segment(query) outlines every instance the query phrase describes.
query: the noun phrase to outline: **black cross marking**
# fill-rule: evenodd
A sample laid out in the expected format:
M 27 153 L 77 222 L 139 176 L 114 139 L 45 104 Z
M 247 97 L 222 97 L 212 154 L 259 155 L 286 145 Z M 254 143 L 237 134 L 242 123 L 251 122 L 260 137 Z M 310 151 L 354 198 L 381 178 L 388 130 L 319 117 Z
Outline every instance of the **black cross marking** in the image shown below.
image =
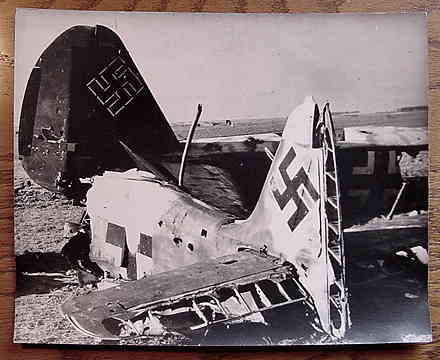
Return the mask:
M 151 236 L 140 233 L 140 239 L 138 247 L 138 251 L 139 253 L 148 257 L 152 258 L 152 238 Z
M 115 246 L 119 247 L 123 249 L 126 242 L 126 233 L 125 228 L 112 223 L 108 223 L 107 227 L 106 238 L 106 242 Z
M 88 88 L 104 106 L 108 110 L 112 116 L 116 116 L 127 104 L 131 102 L 134 98 L 144 87 L 139 74 L 137 74 L 135 70 L 131 69 L 121 57 L 117 55 L 104 69 L 100 71 L 98 75 L 87 83 Z
M 293 232 L 298 225 L 305 217 L 308 214 L 309 210 L 303 200 L 299 195 L 299 189 L 302 185 L 306 189 L 313 201 L 315 202 L 319 199 L 319 195 L 315 189 L 303 167 L 301 167 L 295 176 L 291 179 L 286 170 L 296 157 L 296 153 L 292 146 L 279 166 L 280 173 L 286 188 L 282 194 L 278 189 L 272 190 L 273 195 L 281 210 L 283 210 L 290 200 L 294 201 L 296 208 L 295 212 L 289 217 L 288 224 L 292 232 Z
M 116 246 L 120 248 L 122 252 L 121 257 L 121 263 L 118 265 L 127 269 L 127 275 L 128 279 L 135 280 L 137 277 L 137 268 L 136 253 L 131 253 L 128 248 L 126 236 L 126 232 L 125 228 L 112 223 L 108 223 L 106 237 L 106 243 Z M 139 243 L 138 245 L 137 252 L 148 257 L 152 258 L 152 237 L 146 234 L 140 233 Z

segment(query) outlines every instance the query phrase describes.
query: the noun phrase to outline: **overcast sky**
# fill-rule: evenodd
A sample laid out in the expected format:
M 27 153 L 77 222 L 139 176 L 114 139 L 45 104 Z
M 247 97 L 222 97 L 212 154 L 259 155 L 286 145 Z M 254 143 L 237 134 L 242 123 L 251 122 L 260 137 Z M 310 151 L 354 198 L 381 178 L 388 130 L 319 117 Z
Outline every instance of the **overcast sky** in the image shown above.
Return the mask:
M 170 122 L 189 122 L 193 120 L 198 102 L 204 105 L 202 120 L 285 117 L 308 95 L 313 95 L 318 102 L 331 101 L 332 111 L 349 111 L 372 112 L 393 110 L 401 107 L 427 104 L 428 65 L 427 58 L 427 26 L 425 14 L 361 15 L 327 15 L 210 14 L 91 12 L 36 10 L 17 10 L 16 27 L 15 89 L 15 119 L 17 120 L 26 83 L 33 66 L 44 49 L 60 34 L 71 26 L 100 24 L 110 27 L 120 36 Z

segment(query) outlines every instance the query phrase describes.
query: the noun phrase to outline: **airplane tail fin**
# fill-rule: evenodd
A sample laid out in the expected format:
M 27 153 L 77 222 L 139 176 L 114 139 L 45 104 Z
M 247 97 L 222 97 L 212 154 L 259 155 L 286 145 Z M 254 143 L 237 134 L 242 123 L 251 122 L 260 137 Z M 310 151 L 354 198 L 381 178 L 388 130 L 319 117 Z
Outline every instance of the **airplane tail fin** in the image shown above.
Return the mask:
M 335 156 L 334 133 L 328 103 L 325 107 L 322 115 L 313 99 L 309 97 L 293 111 L 287 120 L 283 134 L 255 209 L 249 218 L 238 226 L 241 239 L 250 244 L 267 247 L 267 251 L 272 254 L 280 254 L 281 258 L 293 264 L 298 272 L 299 279 L 313 299 L 315 309 L 319 317 L 320 327 L 334 338 L 341 338 L 349 324 L 349 319 L 345 278 L 341 210 L 339 200 L 339 189 Z
M 179 150 L 179 143 L 159 106 L 120 38 L 111 30 L 103 26 L 76 26 L 69 29 L 56 38 L 44 51 L 35 65 L 28 82 L 22 105 L 19 132 L 19 152 L 24 168 L 33 180 L 52 191 L 66 193 L 79 178 L 90 177 L 105 170 L 124 169 L 131 163 L 130 158 L 121 145 L 120 140 L 137 153 L 154 155 Z

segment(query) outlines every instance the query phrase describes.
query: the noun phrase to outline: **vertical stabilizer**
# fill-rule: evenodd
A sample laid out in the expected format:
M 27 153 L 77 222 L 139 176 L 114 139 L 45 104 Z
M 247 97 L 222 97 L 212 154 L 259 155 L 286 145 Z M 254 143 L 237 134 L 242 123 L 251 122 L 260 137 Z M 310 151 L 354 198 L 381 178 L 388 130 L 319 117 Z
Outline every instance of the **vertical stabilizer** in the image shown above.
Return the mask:
M 104 171 L 116 169 L 123 170 L 132 167 L 133 163 L 122 146 L 121 141 L 135 152 L 154 156 L 180 150 L 180 145 L 157 102 L 119 36 L 110 29 L 99 25 L 94 26 L 75 26 L 60 34 L 42 53 L 31 73 L 22 104 L 19 132 L 19 153 L 24 167 L 30 178 L 47 189 L 67 195 L 74 193 L 80 178 L 91 177 Z
M 269 253 L 278 254 L 296 267 L 300 281 L 311 295 L 322 329 L 333 337 L 338 338 L 343 337 L 348 319 L 344 280 L 341 218 L 332 125 L 329 110 L 327 105 L 321 118 L 317 104 L 310 96 L 292 112 L 288 119 L 279 145 L 257 204 L 251 216 L 238 226 L 241 239 L 254 246 L 267 246 Z

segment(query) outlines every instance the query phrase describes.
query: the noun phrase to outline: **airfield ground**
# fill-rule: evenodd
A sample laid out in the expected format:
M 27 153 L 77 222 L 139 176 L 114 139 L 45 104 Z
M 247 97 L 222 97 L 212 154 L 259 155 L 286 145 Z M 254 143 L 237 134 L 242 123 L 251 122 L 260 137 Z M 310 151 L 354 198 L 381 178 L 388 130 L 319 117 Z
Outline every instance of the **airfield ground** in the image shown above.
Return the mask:
M 17 263 L 17 286 L 15 328 L 15 341 L 22 343 L 42 343 L 59 344 L 63 343 L 98 344 L 99 340 L 79 334 L 61 314 L 58 308 L 60 304 L 80 290 L 75 275 L 69 272 L 69 266 L 59 253 L 66 241 L 62 236 L 63 222 L 79 219 L 83 209 L 74 206 L 62 197 L 45 190 L 29 181 L 18 160 L 16 160 L 14 177 L 15 199 L 15 247 Z M 392 342 L 400 339 L 390 337 L 398 326 L 404 333 L 415 334 L 423 329 L 428 333 L 429 321 L 425 306 L 426 298 L 423 281 L 409 277 L 403 271 L 385 275 L 378 265 L 377 256 L 369 249 L 362 249 L 362 243 L 347 249 L 348 283 L 351 293 L 353 330 L 344 341 L 351 342 L 374 342 L 375 337 L 383 335 Z M 242 342 L 253 341 L 258 344 L 276 343 L 291 344 L 309 341 L 305 338 L 289 336 L 289 332 L 285 331 L 283 335 L 275 334 L 267 336 L 269 330 L 249 329 L 239 329 L 217 335 L 238 345 Z M 170 335 L 143 339 L 142 344 L 161 345 L 192 344 L 195 340 L 182 337 Z M 406 231 L 398 235 L 413 242 L 427 245 L 427 231 Z M 182 126 L 179 136 L 184 137 L 185 130 Z M 428 159 L 426 153 L 421 160 L 427 163 Z M 410 336 L 405 340 L 410 341 L 417 340 Z M 241 336 L 245 332 L 246 340 Z M 414 329 L 414 324 L 420 327 Z M 211 127 L 207 131 L 214 131 Z

